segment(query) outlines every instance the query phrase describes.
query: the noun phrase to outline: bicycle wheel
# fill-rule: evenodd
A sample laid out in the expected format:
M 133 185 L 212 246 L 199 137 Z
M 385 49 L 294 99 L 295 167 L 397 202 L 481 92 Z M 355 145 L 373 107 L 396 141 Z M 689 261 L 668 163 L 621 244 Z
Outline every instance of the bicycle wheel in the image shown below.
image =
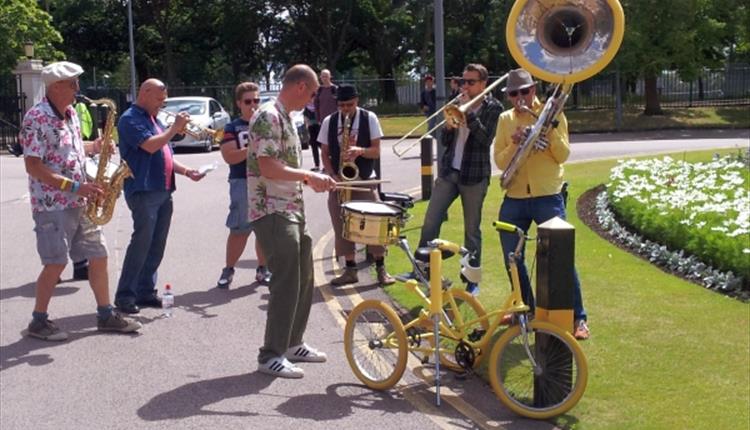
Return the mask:
M 498 340 L 493 347 L 490 358 L 489 375 L 492 388 L 503 404 L 518 414 L 527 417 L 537 419 L 547 419 L 564 413 L 576 405 L 584 393 L 587 381 L 588 373 L 586 358 L 578 342 L 568 333 L 557 326 L 547 322 L 533 321 L 528 326 L 528 341 L 529 351 L 538 365 L 536 372 L 528 356 L 520 326 L 516 325 L 508 329 Z
M 472 324 L 465 324 L 471 321 L 486 315 L 486 311 L 479 301 L 472 295 L 464 290 L 451 287 L 447 292 L 455 300 L 455 307 L 445 297 L 443 301 L 443 309 L 449 321 L 442 320 L 446 324 L 450 323 L 452 329 L 463 335 L 463 337 L 484 335 L 489 326 L 489 322 L 485 319 Z M 455 371 L 465 370 L 456 358 L 456 349 L 461 339 L 453 339 L 448 337 L 446 333 L 440 332 L 440 353 L 441 365 Z M 431 322 L 421 326 L 427 331 L 423 336 L 434 349 L 433 326 Z M 480 363 L 483 351 L 472 351 L 474 368 Z M 459 326 L 457 315 L 462 316 L 463 325 Z
M 347 360 L 353 372 L 357 378 L 370 388 L 378 390 L 385 390 L 390 388 L 398 382 L 403 374 L 407 363 L 407 339 L 403 325 L 394 310 L 388 305 L 376 300 L 367 300 L 356 306 L 348 316 L 345 329 L 344 343 Z

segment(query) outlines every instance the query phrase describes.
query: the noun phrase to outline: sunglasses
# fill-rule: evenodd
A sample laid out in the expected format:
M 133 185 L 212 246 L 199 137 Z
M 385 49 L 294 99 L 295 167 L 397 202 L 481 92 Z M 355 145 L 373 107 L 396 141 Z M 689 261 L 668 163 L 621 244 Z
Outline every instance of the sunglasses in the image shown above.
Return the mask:
M 247 99 L 244 99 L 242 100 L 244 105 L 258 104 L 262 101 L 261 100 L 260 98 L 251 98 Z
M 518 90 L 507 91 L 507 95 L 510 97 L 515 97 L 519 95 L 519 93 L 524 96 L 528 95 L 531 90 L 530 86 L 529 88 L 525 88 Z
M 460 78 L 459 83 L 462 87 L 465 84 L 472 86 L 481 80 L 479 79 L 461 79 Z

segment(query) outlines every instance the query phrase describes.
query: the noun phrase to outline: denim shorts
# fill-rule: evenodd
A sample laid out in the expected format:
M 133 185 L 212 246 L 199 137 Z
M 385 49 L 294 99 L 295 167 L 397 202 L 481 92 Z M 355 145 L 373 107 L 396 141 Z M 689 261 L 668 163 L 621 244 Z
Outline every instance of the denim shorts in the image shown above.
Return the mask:
M 229 213 L 227 217 L 226 225 L 232 233 L 248 233 L 252 232 L 252 227 L 249 221 L 248 209 L 247 180 L 244 178 L 237 178 L 235 179 L 229 179 L 230 189 L 230 202 Z
M 62 210 L 33 213 L 33 218 L 35 225 L 34 230 L 36 234 L 38 252 L 43 265 L 61 264 L 65 265 L 68 260 L 68 253 L 73 261 L 96 258 L 107 257 L 108 253 L 101 227 L 92 223 L 85 214 L 85 208 L 74 208 Z

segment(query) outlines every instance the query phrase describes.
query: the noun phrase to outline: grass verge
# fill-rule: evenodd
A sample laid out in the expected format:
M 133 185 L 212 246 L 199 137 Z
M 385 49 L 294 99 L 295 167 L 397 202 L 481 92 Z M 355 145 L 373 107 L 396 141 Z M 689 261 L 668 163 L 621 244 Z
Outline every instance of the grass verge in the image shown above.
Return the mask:
M 729 106 L 727 107 L 710 107 L 665 109 L 665 114 L 656 116 L 646 116 L 642 114 L 642 109 L 632 108 L 627 108 L 623 114 L 623 125 L 620 131 L 628 131 L 685 128 L 745 128 L 750 127 L 750 114 L 748 106 Z M 616 131 L 614 110 L 598 110 L 594 111 L 566 111 L 571 133 L 597 132 Z M 379 118 L 385 135 L 395 137 L 403 136 L 426 118 L 422 116 L 384 116 Z M 416 131 L 412 137 L 416 138 L 428 130 L 424 124 Z
M 576 228 L 576 260 L 593 337 L 582 344 L 589 362 L 589 383 L 583 398 L 573 410 L 555 420 L 556 425 L 572 428 L 653 428 L 660 429 L 683 428 L 699 429 L 730 428 L 748 428 L 750 415 L 750 305 L 720 295 L 670 275 L 607 242 L 586 227 L 576 216 L 576 200 L 585 191 L 606 181 L 615 160 L 566 165 L 566 177 L 571 184 L 568 219 Z M 496 219 L 502 197 L 497 180 L 493 180 L 483 208 L 483 279 L 480 298 L 486 308 L 498 307 L 510 289 L 502 266 L 499 239 L 490 222 Z M 463 230 L 460 202 L 456 200 L 442 229 L 441 238 L 462 242 Z M 416 245 L 427 202 L 420 202 L 411 211 L 412 217 L 405 230 L 411 244 Z M 398 283 L 385 290 L 408 310 L 417 307 L 419 303 Z M 388 257 L 389 272 L 400 273 L 409 270 L 409 264 L 402 252 L 394 248 Z M 727 153 L 733 150 L 673 154 L 674 158 L 696 161 L 708 160 L 714 152 Z M 454 258 L 446 262 L 446 272 L 453 280 L 458 280 L 458 261 Z M 532 258 L 534 249 L 528 248 L 527 255 Z

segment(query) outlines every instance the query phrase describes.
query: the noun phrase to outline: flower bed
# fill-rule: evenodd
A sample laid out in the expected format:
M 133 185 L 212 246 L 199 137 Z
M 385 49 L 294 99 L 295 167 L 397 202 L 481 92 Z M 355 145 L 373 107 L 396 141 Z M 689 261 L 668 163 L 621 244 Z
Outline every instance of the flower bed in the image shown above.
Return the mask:
M 677 270 L 679 258 L 691 258 L 695 261 L 682 262 L 682 270 L 688 273 L 709 271 L 715 275 L 702 275 L 700 279 L 707 278 L 710 284 L 714 284 L 720 272 L 724 274 L 723 289 L 737 289 L 748 291 L 750 276 L 750 177 L 747 152 L 738 156 L 717 157 L 706 163 L 688 163 L 670 158 L 620 161 L 613 169 L 607 189 L 607 197 L 615 217 L 627 228 L 638 231 L 647 241 L 659 243 L 650 253 L 665 252 L 669 249 L 678 251 L 665 259 Z

